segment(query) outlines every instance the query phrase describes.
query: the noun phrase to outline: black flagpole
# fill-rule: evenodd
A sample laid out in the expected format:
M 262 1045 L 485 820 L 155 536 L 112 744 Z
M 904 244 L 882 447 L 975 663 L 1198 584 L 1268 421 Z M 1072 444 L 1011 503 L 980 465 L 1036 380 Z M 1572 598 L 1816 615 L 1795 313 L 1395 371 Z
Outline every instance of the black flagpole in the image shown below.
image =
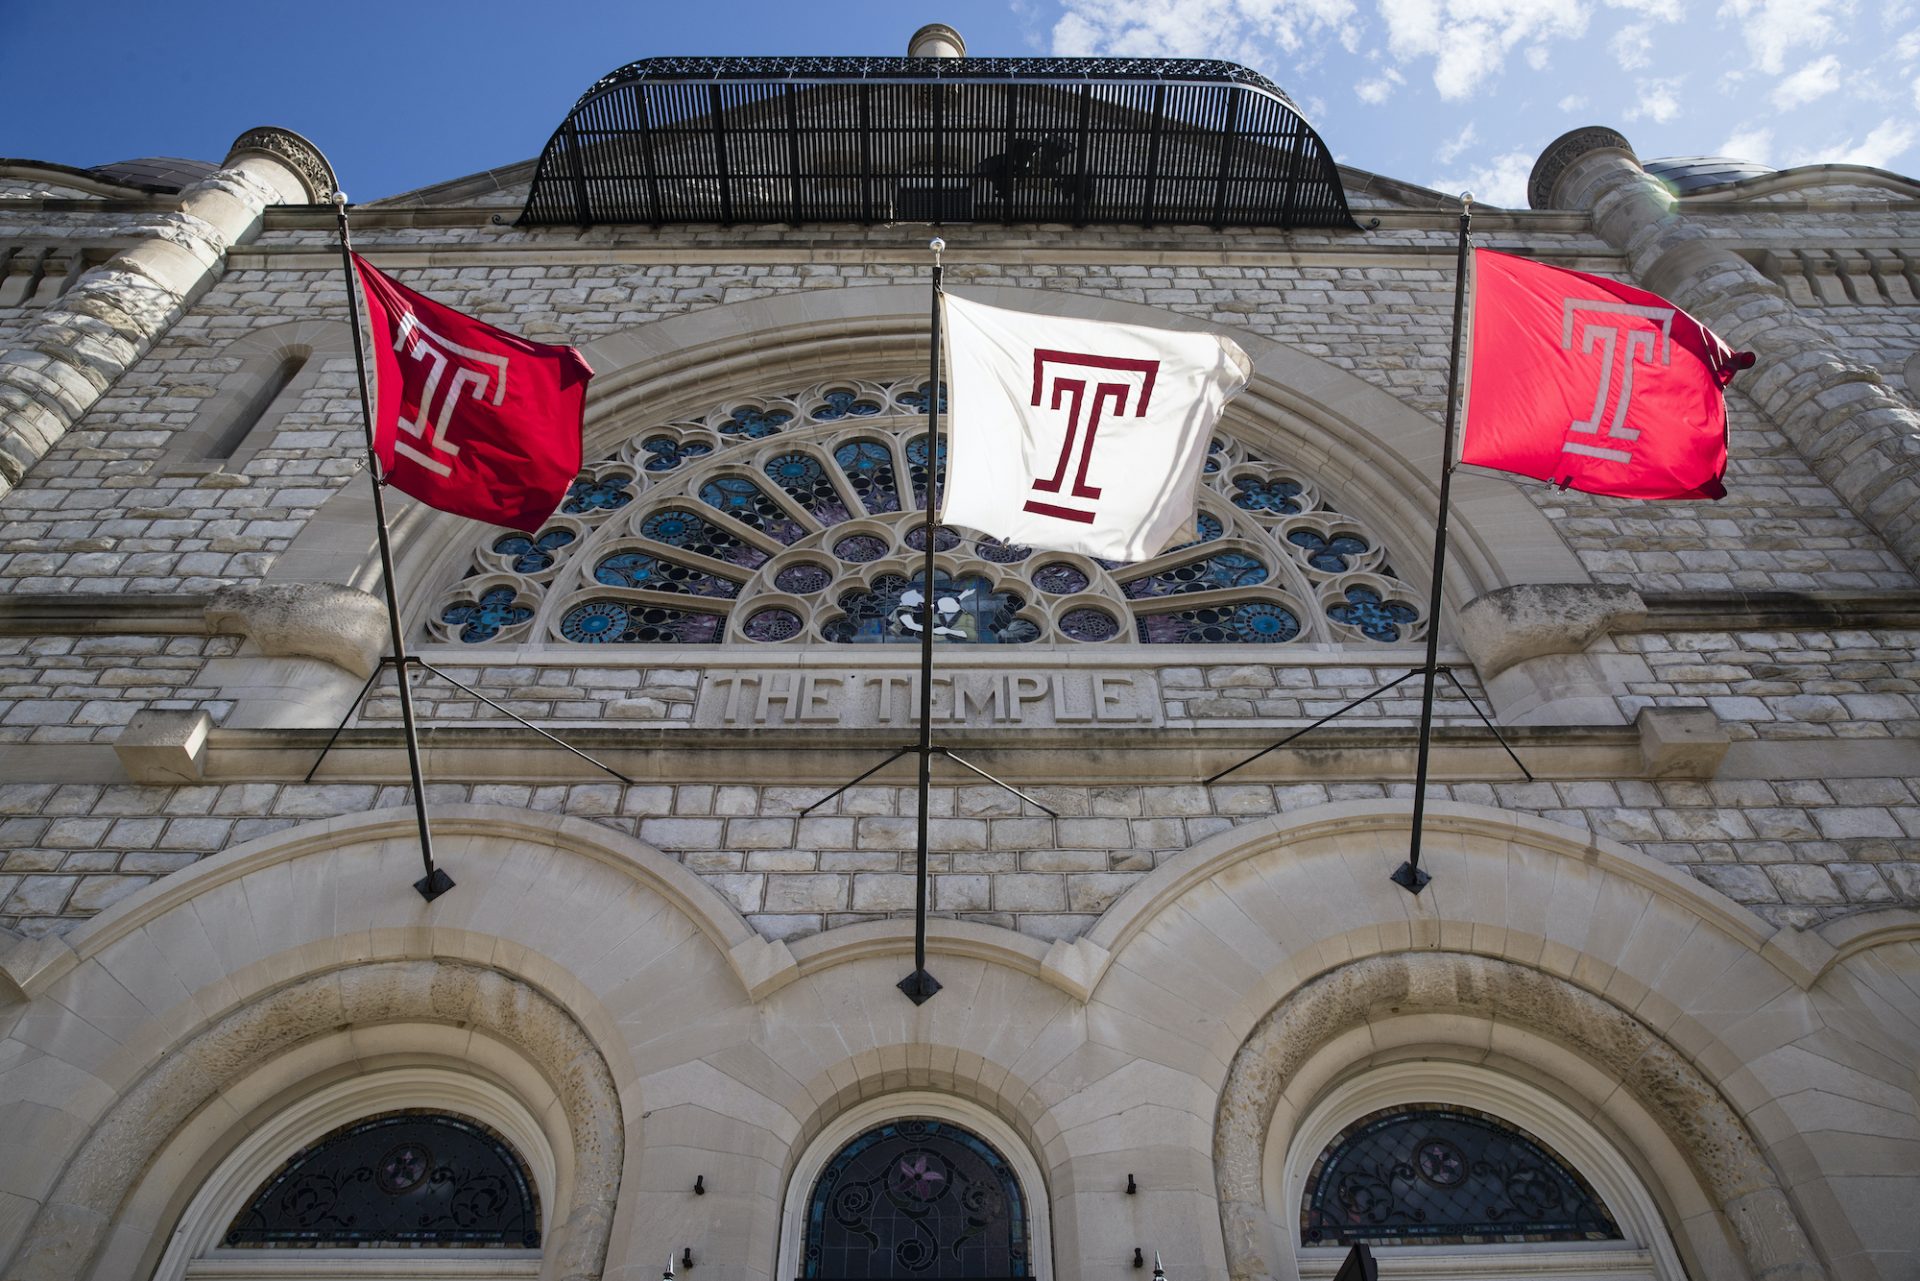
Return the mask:
M 432 901 L 456 884 L 444 869 L 435 866 L 410 687 L 409 660 L 404 645 L 383 496 L 384 480 L 376 450 L 358 303 L 358 283 L 352 260 L 346 198 L 337 191 L 332 198 L 336 207 L 342 261 L 346 285 L 369 472 L 372 488 L 392 651 L 391 662 L 396 673 L 420 845 L 426 875 L 412 884 L 425 900 Z
M 1432 719 L 1437 667 L 1437 654 L 1451 482 L 1454 464 L 1458 385 L 1471 217 L 1472 193 L 1463 193 L 1456 263 L 1456 279 L 1439 502 L 1431 576 L 1423 697 L 1418 743 L 1418 754 L 1408 859 L 1390 875 L 1393 881 L 1417 896 L 1431 879 L 1419 866 L 1430 757 Z
M 927 407 L 929 435 L 927 502 L 925 507 L 920 691 L 915 941 L 914 971 L 896 986 L 916 1005 L 922 1004 L 940 990 L 941 984 L 926 970 L 926 940 L 929 885 L 928 863 L 931 760 L 934 754 L 932 739 L 932 681 L 934 657 L 936 516 L 939 499 L 940 451 L 939 419 L 941 374 L 942 267 L 939 259 L 946 243 L 937 237 L 929 243 L 935 259 L 932 272 L 930 368 Z

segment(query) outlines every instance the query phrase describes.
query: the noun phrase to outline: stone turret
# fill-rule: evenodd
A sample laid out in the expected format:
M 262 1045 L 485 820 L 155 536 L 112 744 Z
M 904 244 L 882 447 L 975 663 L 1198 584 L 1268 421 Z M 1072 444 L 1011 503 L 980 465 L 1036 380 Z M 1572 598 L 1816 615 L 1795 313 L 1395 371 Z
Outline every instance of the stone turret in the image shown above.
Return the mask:
M 182 191 L 165 234 L 144 239 L 89 272 L 23 335 L 14 349 L 0 354 L 0 498 L 77 422 L 116 379 L 141 356 L 223 272 L 228 249 L 258 235 L 268 205 L 316 203 L 332 194 L 335 177 L 321 153 L 297 133 L 273 128 L 250 129 L 236 141 L 222 167 Z
M 1780 287 L 1689 218 L 1659 180 L 1646 172 L 1625 137 L 1606 127 L 1586 127 L 1566 133 L 1543 152 L 1529 177 L 1529 202 L 1535 208 L 1588 210 L 1599 235 L 1628 254 L 1636 281 L 1684 306 L 1737 349 L 1754 351 L 1758 364 L 1737 386 L 1764 409 L 1823 480 L 1908 563 L 1920 570 L 1920 414 L 1884 384 L 1877 370 L 1847 354 L 1824 329 L 1807 323 Z

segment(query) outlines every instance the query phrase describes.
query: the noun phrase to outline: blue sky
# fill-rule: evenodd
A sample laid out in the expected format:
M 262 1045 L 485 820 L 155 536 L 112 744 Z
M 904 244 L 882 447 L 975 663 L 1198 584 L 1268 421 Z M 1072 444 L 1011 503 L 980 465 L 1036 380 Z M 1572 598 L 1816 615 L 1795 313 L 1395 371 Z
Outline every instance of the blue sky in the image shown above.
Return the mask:
M 1841 160 L 1920 174 L 1920 0 L 938 0 L 923 7 L 890 2 L 549 0 L 544 4 L 257 0 L 112 0 L 80 10 L 58 0 L 8 0 L 10 62 L 0 86 L 0 154 L 85 166 L 152 153 L 219 159 L 230 139 L 252 125 L 277 124 L 307 134 L 329 156 L 354 199 L 369 199 L 534 156 L 577 95 L 600 74 L 634 58 L 667 53 L 898 53 L 921 22 L 942 20 L 960 29 L 974 54 L 1180 55 L 1232 58 L 1262 71 L 1297 98 L 1342 162 L 1496 203 L 1523 205 L 1525 177 L 1537 152 L 1567 128 L 1602 123 L 1622 130 L 1643 157 L 1724 153 L 1777 166 Z

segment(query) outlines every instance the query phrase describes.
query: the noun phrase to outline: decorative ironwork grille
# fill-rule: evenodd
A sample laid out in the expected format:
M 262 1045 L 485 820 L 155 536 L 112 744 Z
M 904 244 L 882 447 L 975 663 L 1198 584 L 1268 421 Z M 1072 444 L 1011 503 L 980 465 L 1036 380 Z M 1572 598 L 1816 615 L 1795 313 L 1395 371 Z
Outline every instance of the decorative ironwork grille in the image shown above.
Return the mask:
M 802 1281 L 863 1281 L 886 1278 L 947 1279 L 1025 1278 L 1031 1276 L 1027 1219 L 1021 1185 L 1003 1157 L 979 1137 L 947 1121 L 908 1119 L 887 1123 L 856 1138 L 835 1156 L 817 1181 L 809 1202 L 802 1259 Z
M 520 222 L 531 225 L 882 222 L 895 221 L 1356 228 L 1330 151 L 1287 96 L 1258 73 L 1228 62 L 1174 59 L 655 58 L 634 62 L 602 78 L 580 99 L 543 150 Z
M 1309 1175 L 1302 1208 L 1303 1245 L 1367 1243 L 1469 1244 L 1616 1240 L 1623 1236 L 1609 1212 L 1587 1182 L 1540 1140 L 1503 1121 L 1469 1108 L 1410 1105 L 1375 1112 L 1349 1125 L 1320 1156 Z
M 538 1247 L 541 1239 L 538 1197 L 524 1164 L 502 1138 L 478 1122 L 443 1114 L 407 1110 L 368 1118 L 336 1130 L 295 1155 L 260 1188 L 227 1230 L 222 1243 L 229 1247 Z

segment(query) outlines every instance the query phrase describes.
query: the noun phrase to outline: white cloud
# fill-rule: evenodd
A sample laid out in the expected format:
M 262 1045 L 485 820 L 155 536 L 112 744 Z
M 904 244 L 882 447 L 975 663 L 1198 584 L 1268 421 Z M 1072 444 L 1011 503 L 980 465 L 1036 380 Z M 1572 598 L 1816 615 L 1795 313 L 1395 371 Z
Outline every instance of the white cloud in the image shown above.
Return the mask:
M 1784 111 L 1812 102 L 1837 90 L 1840 86 L 1840 60 L 1832 55 L 1827 55 L 1806 65 L 1780 81 L 1772 92 L 1772 101 L 1777 109 Z
M 1683 78 L 1641 80 L 1637 85 L 1637 101 L 1623 112 L 1626 120 L 1647 120 L 1660 124 L 1665 124 L 1676 118 L 1681 111 L 1677 93 Z
M 1461 132 L 1438 148 L 1435 155 L 1441 165 L 1450 165 L 1461 155 L 1477 142 L 1477 128 L 1470 122 Z
M 1553 39 L 1577 37 L 1585 33 L 1588 20 L 1587 0 L 1378 0 L 1380 15 L 1387 28 L 1389 53 L 1399 62 L 1432 59 L 1434 84 L 1444 100 L 1467 98 L 1481 83 L 1501 71 L 1507 54 L 1522 44 L 1543 46 Z
M 1532 153 L 1521 151 L 1498 156 L 1460 176 L 1439 179 L 1426 184 L 1435 189 L 1452 195 L 1469 190 L 1477 203 L 1485 203 L 1507 208 L 1527 208 L 1527 184 L 1535 158 Z
M 1851 30 L 1852 0 L 1723 0 L 1718 12 L 1723 22 L 1730 20 L 1741 33 L 1758 68 L 1768 74 L 1781 74 L 1790 55 L 1809 52 L 1825 46 L 1836 33 Z
M 1916 110 L 1920 112 L 1920 77 L 1916 77 L 1912 86 L 1912 92 Z
M 1359 47 L 1359 29 L 1353 0 L 1065 0 L 1064 12 L 1053 28 L 1052 51 L 1061 56 L 1178 56 L 1227 58 L 1250 63 L 1267 62 L 1262 46 L 1269 43 L 1288 53 L 1298 53 L 1311 41 L 1331 36 L 1351 52 Z
M 1869 132 L 1865 138 L 1857 143 L 1851 138 L 1800 152 L 1788 158 L 1788 166 L 1825 163 L 1853 164 L 1882 168 L 1893 168 L 1893 162 L 1907 153 L 1920 138 L 1920 127 L 1911 122 L 1889 117 Z
M 1633 12 L 1650 21 L 1665 23 L 1676 23 L 1684 17 L 1684 5 L 1682 0 L 1605 0 L 1608 8 Z
M 1533 71 L 1543 71 L 1548 67 L 1550 60 L 1550 50 L 1544 45 L 1532 45 L 1525 52 L 1525 58 L 1528 65 Z
M 1364 102 L 1370 105 L 1381 105 L 1390 98 L 1395 88 L 1404 84 L 1404 77 L 1398 72 L 1388 67 L 1381 75 L 1358 82 L 1355 86 L 1356 95 Z
M 1894 56 L 1902 63 L 1910 62 L 1920 58 L 1920 29 L 1907 32 L 1898 38 L 1894 46 Z
M 1641 70 L 1651 65 L 1651 53 L 1653 45 L 1652 24 L 1647 22 L 1636 22 L 1623 27 L 1612 36 L 1608 46 L 1620 67 L 1626 70 Z
M 1558 110 L 1569 113 L 1583 109 L 1588 105 L 1588 100 L 1584 95 L 1576 94 L 1570 94 L 1560 99 L 1557 105 Z
M 1766 128 L 1737 129 L 1722 142 L 1717 150 L 1717 155 L 1751 162 L 1762 165 L 1770 165 L 1773 145 L 1773 131 Z

